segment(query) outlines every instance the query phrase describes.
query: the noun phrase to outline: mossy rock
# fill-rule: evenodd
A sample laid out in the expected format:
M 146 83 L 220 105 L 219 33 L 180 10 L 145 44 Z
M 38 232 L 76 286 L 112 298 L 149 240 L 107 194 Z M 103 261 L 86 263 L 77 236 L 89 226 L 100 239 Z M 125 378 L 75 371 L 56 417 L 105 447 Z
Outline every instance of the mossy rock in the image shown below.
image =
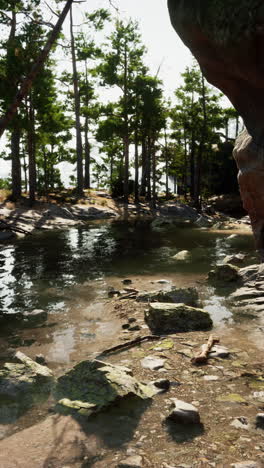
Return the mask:
M 164 303 L 151 303 L 148 310 L 145 313 L 145 320 L 153 333 L 162 334 L 202 330 L 206 330 L 211 328 L 213 324 L 209 314 L 205 311 L 201 309 L 188 306 L 182 303 L 178 304 Z
M 158 290 L 140 293 L 137 298 L 138 302 L 156 302 L 167 303 L 183 303 L 190 306 L 197 307 L 199 299 L 197 289 L 192 287 L 188 288 L 181 288 L 173 287 L 167 290 Z
M 138 381 L 131 375 L 131 370 L 125 367 L 116 366 L 97 360 L 92 361 L 83 361 L 78 364 L 71 370 L 59 378 L 55 391 L 55 397 L 58 401 L 57 407 L 58 411 L 65 413 L 74 412 L 88 416 L 93 413 L 95 413 L 108 406 L 118 399 L 132 395 L 136 396 L 142 399 L 152 398 L 154 394 L 153 390 L 150 386 L 143 384 Z
M 208 279 L 211 281 L 230 282 L 238 281 L 240 278 L 239 272 L 239 268 L 233 265 L 226 263 L 228 264 L 217 265 L 215 269 L 210 271 L 208 275 Z

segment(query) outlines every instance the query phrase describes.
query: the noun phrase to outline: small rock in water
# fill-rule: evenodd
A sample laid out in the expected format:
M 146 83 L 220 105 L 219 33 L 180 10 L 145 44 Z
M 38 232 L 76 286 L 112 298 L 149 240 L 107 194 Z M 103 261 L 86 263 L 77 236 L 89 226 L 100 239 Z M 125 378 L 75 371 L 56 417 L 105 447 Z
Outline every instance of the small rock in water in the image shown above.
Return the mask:
M 178 261 L 189 261 L 191 257 L 191 255 L 189 251 L 185 250 L 181 251 L 174 255 L 172 258 Z
M 134 455 L 127 458 L 119 463 L 116 468 L 142 468 L 143 464 L 142 465 L 143 461 L 142 457 L 138 455 Z
M 126 279 L 122 280 L 122 282 L 125 286 L 126 285 L 132 284 L 132 280 L 130 279 Z
M 157 370 L 163 367 L 166 360 L 164 359 L 158 358 L 154 356 L 147 356 L 141 360 L 141 363 L 142 367 L 148 369 L 153 370 Z
M 264 413 L 258 413 L 256 417 L 256 425 L 259 427 L 264 428 Z
M 27 323 L 31 325 L 38 325 L 44 322 L 48 319 L 48 315 L 47 312 L 41 309 L 35 309 L 30 312 L 24 312 L 23 315 L 23 319 L 24 323 Z
M 173 408 L 172 410 L 166 419 L 172 420 L 177 423 L 182 424 L 199 424 L 200 422 L 200 417 L 199 412 L 196 407 L 190 404 L 183 401 L 172 398 L 171 400 L 173 404 Z
M 170 281 L 165 279 L 159 279 L 161 280 L 157 280 L 156 283 L 163 284 L 170 284 Z
M 39 364 L 44 365 L 48 365 L 47 364 L 46 360 L 43 354 L 38 354 L 37 356 L 36 354 L 35 361 Z

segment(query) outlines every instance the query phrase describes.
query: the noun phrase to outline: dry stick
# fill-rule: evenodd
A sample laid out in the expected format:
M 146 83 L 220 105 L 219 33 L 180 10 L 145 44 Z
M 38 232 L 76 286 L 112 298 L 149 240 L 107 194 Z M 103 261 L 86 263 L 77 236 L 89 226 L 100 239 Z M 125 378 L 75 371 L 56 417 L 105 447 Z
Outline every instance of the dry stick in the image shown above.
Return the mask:
M 197 364 L 203 364 L 207 362 L 209 354 L 211 350 L 215 343 L 216 344 L 220 342 L 219 338 L 213 335 L 210 335 L 205 349 L 191 360 L 192 364 L 196 365 Z
M 156 335 L 146 335 L 146 336 L 135 338 L 137 339 L 132 340 L 127 342 L 102 351 L 99 355 L 109 354 L 116 351 L 124 349 L 130 347 L 134 346 L 141 343 L 145 341 L 149 341 L 160 340 L 164 337 Z

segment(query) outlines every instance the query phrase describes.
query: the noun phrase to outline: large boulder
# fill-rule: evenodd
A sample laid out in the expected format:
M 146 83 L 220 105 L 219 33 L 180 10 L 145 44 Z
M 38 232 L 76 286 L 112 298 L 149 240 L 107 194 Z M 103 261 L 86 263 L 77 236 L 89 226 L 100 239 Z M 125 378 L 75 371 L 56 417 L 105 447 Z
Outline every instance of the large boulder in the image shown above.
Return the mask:
M 149 309 L 145 313 L 145 320 L 153 333 L 158 334 L 162 334 L 182 332 L 197 330 L 206 330 L 211 328 L 213 324 L 209 314 L 205 311 L 201 309 L 188 306 L 184 304 L 160 303 L 156 302 L 149 305 Z
M 142 292 L 138 294 L 137 299 L 138 302 L 152 302 L 173 303 L 183 303 L 190 306 L 196 307 L 199 300 L 198 293 L 197 289 L 193 287 L 187 288 L 182 288 L 172 287 L 167 290 L 157 290 L 146 292 Z
M 76 412 L 82 415 L 87 416 L 97 412 L 111 404 L 118 399 L 132 395 L 144 399 L 151 398 L 155 393 L 152 387 L 141 383 L 132 376 L 131 370 L 125 367 L 116 366 L 97 360 L 91 361 L 82 361 L 59 379 L 55 391 L 55 395 L 58 402 L 57 409 L 63 413 Z
M 15 362 L 10 363 L 6 363 L 0 371 L 0 422 L 9 422 L 15 419 L 27 409 L 33 405 L 37 404 L 48 398 L 48 396 L 54 384 L 54 379 L 52 371 L 47 367 L 37 363 L 21 352 L 17 352 L 15 355 Z

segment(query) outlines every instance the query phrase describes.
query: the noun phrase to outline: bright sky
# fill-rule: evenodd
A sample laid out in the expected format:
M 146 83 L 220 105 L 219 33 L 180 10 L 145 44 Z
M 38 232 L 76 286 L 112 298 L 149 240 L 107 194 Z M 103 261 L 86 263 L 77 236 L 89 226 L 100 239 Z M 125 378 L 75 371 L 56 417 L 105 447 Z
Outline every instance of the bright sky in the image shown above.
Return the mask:
M 189 51 L 182 43 L 173 29 L 170 22 L 167 6 L 167 0 L 111 0 L 118 9 L 121 17 L 137 19 L 142 35 L 142 40 L 148 50 L 146 57 L 146 61 L 152 74 L 156 74 L 160 67 L 159 76 L 163 81 L 166 94 L 169 97 L 173 96 L 173 92 L 179 84 L 180 80 L 180 74 L 184 71 L 186 66 L 191 65 L 192 61 L 192 57 Z M 109 0 L 86 0 L 88 2 L 74 5 L 74 23 L 82 22 L 82 12 L 86 10 L 92 11 L 99 8 L 109 8 Z M 10 172 L 10 162 L 0 160 L 0 177 L 7 177 Z M 69 30 L 67 18 L 64 28 L 66 35 Z M 113 14 L 116 12 L 111 8 Z

